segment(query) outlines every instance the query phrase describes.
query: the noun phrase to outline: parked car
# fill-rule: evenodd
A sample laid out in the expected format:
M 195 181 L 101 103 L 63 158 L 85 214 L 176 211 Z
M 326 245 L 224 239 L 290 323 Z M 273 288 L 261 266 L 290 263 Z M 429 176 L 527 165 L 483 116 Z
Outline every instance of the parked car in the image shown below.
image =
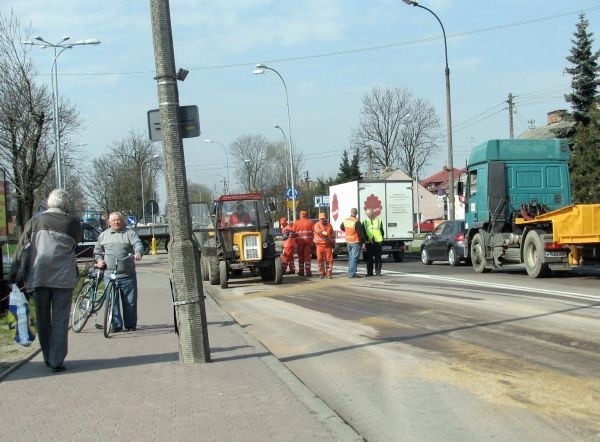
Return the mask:
M 437 223 L 439 223 L 442 221 L 435 219 L 425 219 L 427 220 L 422 220 L 419 224 L 415 223 L 414 222 L 413 228 L 414 232 L 427 233 L 432 232 L 435 228 Z
M 438 225 L 427 237 L 423 242 L 421 246 L 421 259 L 423 264 L 429 265 L 436 261 L 448 261 L 451 266 L 457 266 L 461 261 L 465 262 L 465 250 L 464 239 L 465 225 L 464 220 L 448 220 Z

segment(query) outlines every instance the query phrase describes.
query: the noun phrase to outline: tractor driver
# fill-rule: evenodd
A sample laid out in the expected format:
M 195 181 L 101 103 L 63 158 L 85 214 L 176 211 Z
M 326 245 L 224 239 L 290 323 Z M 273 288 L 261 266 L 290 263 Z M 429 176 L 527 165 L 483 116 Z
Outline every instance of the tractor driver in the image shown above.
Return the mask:
M 244 205 L 240 203 L 236 206 L 236 210 L 231 216 L 229 220 L 229 226 L 241 226 L 253 223 L 250 216 L 246 211 L 245 213 Z

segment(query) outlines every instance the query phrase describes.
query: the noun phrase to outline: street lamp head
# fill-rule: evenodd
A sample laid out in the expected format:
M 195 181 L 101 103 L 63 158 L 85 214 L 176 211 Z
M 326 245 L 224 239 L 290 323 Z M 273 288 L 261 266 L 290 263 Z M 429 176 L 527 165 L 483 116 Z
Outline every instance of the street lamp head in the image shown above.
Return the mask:
M 266 73 L 264 69 L 258 69 L 258 68 L 253 71 L 253 74 L 258 75 Z
M 87 39 L 85 40 L 80 40 L 75 42 L 75 44 L 80 45 L 97 45 L 101 43 L 100 40 L 94 39 Z
M 267 65 L 260 63 L 256 65 L 256 68 L 259 69 L 266 69 L 268 68 Z
M 276 125 L 275 123 L 274 128 L 281 129 L 281 128 L 277 123 Z
M 418 6 L 418 3 L 416 1 L 408 0 L 404 0 L 402 1 L 408 5 L 413 6 Z
M 70 39 L 70 36 L 64 36 L 61 41 L 62 42 L 63 42 Z
M 44 41 L 44 39 L 40 36 L 35 36 L 34 39 L 40 41 Z

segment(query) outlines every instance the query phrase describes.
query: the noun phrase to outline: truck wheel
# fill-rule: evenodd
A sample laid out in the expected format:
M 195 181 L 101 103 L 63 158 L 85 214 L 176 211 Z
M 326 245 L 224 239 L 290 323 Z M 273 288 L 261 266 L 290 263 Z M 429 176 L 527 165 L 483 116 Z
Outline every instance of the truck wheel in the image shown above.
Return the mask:
M 404 258 L 404 252 L 393 252 L 392 255 L 394 262 L 402 262 Z
M 448 251 L 448 259 L 449 265 L 454 267 L 459 265 L 460 261 L 457 255 L 456 251 L 454 247 L 450 247 Z
M 431 265 L 433 261 L 429 258 L 429 255 L 426 249 L 424 247 L 421 252 L 421 260 L 423 264 L 427 265 Z
M 486 262 L 484 241 L 480 233 L 475 234 L 471 243 L 470 248 L 471 260 L 474 271 L 478 273 L 487 273 L 491 271 L 491 269 L 486 267 Z
M 219 270 L 220 286 L 223 290 L 224 289 L 228 288 L 228 270 L 227 261 L 224 260 L 219 262 Z
M 220 283 L 219 266 L 218 262 L 216 257 L 212 256 L 208 258 L 209 280 L 209 281 L 211 285 L 217 285 Z
M 540 230 L 533 230 L 526 236 L 523 247 L 523 257 L 526 270 L 529 276 L 535 278 L 542 278 L 550 275 L 551 271 L 546 263 L 544 263 L 544 249 L 542 243 L 541 236 L 544 232 Z
M 283 280 L 283 271 L 282 260 L 280 256 L 279 256 L 275 258 L 274 263 L 275 269 L 274 267 L 275 275 L 275 284 L 281 284 Z
M 209 275 L 208 258 L 204 256 L 201 256 L 200 261 L 200 267 L 202 279 L 204 281 L 208 281 L 209 279 Z

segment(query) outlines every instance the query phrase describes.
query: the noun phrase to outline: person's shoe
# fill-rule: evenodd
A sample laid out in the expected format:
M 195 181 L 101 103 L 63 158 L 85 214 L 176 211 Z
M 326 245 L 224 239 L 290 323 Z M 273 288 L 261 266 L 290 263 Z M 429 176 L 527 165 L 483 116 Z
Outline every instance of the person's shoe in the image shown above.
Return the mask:
M 304 273 L 302 272 L 298 272 L 297 275 L 300 276 L 304 276 Z
M 63 365 L 59 365 L 61 366 L 51 367 L 51 368 L 53 372 L 61 372 L 66 370 L 66 367 Z
M 328 279 L 332 279 L 332 275 L 330 275 L 329 274 Z
M 307 278 L 308 277 L 311 277 L 312 275 L 312 273 L 306 273 Z
M 111 326 L 110 333 L 118 333 L 123 331 L 123 328 L 112 328 Z
M 363 277 L 357 274 L 356 274 L 352 277 L 355 278 L 361 278 Z
M 320 277 L 320 279 L 324 279 L 325 277 L 325 275 L 321 274 Z
M 381 272 L 379 270 L 377 273 L 376 271 L 376 276 L 381 276 Z
M 366 277 L 372 277 L 373 276 L 372 272 L 371 274 L 366 274 Z
M 128 332 L 132 331 L 136 331 L 136 327 L 135 326 L 133 327 L 129 327 L 125 330 Z

